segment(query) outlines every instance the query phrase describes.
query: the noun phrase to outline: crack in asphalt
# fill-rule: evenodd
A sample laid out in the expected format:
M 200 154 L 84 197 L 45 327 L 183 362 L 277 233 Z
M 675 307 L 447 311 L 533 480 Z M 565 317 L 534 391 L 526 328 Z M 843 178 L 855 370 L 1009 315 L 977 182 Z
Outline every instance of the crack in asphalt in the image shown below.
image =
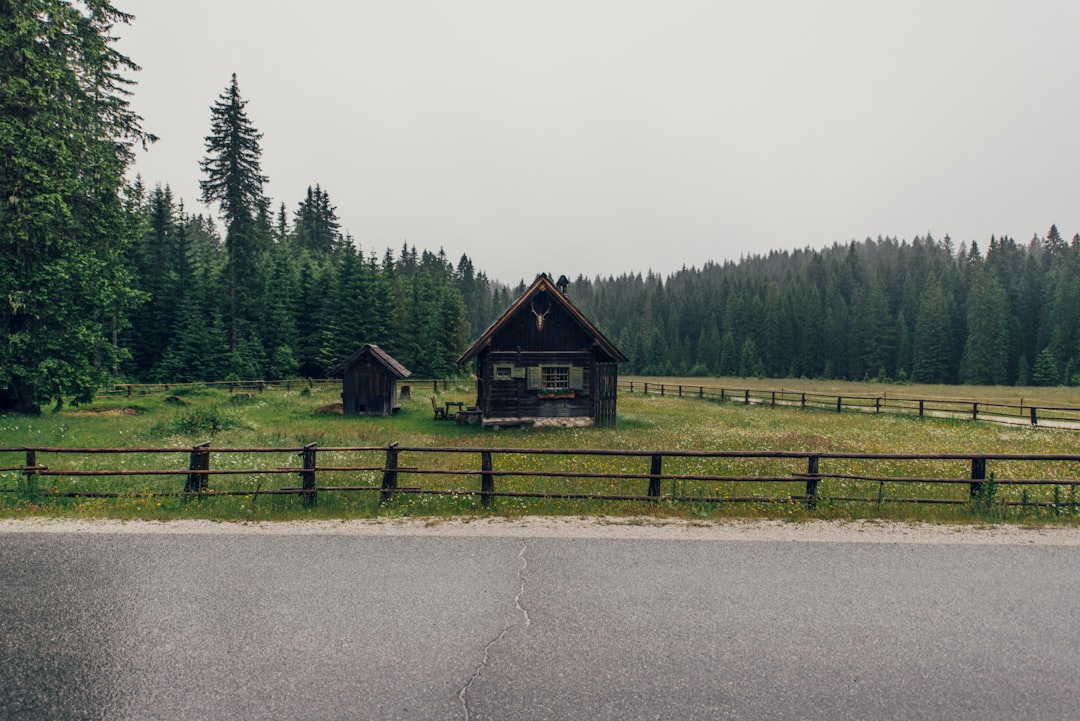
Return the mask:
M 526 554 L 527 546 L 524 540 L 521 541 L 521 549 L 517 557 L 521 562 L 517 575 L 519 582 L 519 589 L 514 599 L 515 607 L 522 615 L 523 620 L 509 625 L 502 629 L 497 636 L 484 647 L 482 659 L 459 693 L 459 699 L 462 707 L 464 721 L 469 721 L 471 717 L 467 699 L 467 694 L 471 687 L 481 676 L 484 669 L 488 666 L 491 649 L 497 644 L 513 629 L 520 626 L 524 629 L 528 628 L 531 622 L 527 609 L 521 605 L 521 600 L 525 592 L 525 571 L 528 565 Z

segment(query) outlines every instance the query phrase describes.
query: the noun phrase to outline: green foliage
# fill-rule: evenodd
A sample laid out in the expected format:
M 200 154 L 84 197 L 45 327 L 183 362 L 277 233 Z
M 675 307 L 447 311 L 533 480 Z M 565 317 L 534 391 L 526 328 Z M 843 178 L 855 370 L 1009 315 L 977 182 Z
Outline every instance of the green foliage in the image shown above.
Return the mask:
M 110 334 L 120 328 L 126 312 L 143 297 L 131 289 L 131 280 L 121 261 L 137 227 L 123 197 L 132 144 L 153 141 L 140 127 L 140 119 L 128 106 L 125 74 L 137 67 L 113 47 L 113 26 L 131 18 L 102 0 L 74 4 L 57 0 L 31 0 L 7 5 L 0 17 L 0 197 L 0 329 L 5 340 L 0 349 L 0 407 L 35 412 L 41 404 L 72 394 L 83 401 L 115 370 L 126 354 L 110 342 Z
M 936 276 L 931 274 L 921 298 L 915 328 L 912 379 L 920 383 L 949 383 L 951 378 L 952 358 L 952 329 L 950 320 L 951 309 L 943 288 Z
M 194 407 L 185 412 L 175 419 L 156 430 L 164 435 L 180 435 L 193 438 L 207 436 L 214 436 L 225 431 L 233 430 L 242 427 L 242 422 L 236 417 L 216 405 Z
M 1005 292 L 998 280 L 990 271 L 981 268 L 976 272 L 975 280 L 968 297 L 967 310 L 967 327 L 968 333 L 961 365 L 961 379 L 963 383 L 981 385 L 999 385 L 1005 383 L 1007 376 L 1008 354 L 1008 312 Z
M 1032 384 L 1036 386 L 1051 386 L 1058 385 L 1060 381 L 1060 374 L 1052 348 L 1048 346 L 1041 351 L 1036 358 L 1036 362 L 1032 371 Z

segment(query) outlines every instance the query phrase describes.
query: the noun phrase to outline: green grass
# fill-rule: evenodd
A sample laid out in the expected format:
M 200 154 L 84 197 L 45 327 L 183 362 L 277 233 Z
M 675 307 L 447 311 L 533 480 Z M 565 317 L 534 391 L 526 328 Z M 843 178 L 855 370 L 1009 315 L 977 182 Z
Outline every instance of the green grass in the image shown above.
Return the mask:
M 752 406 L 695 399 L 620 394 L 618 429 L 579 428 L 488 431 L 433 419 L 428 390 L 414 386 L 415 399 L 404 399 L 401 413 L 391 417 L 348 417 L 314 412 L 339 401 L 339 389 L 275 390 L 249 396 L 214 390 L 193 390 L 180 396 L 183 405 L 157 397 L 100 400 L 89 406 L 46 413 L 39 418 L 0 415 L 0 446 L 131 447 L 177 448 L 176 453 L 78 456 L 41 453 L 37 461 L 55 468 L 185 469 L 188 447 L 209 440 L 215 448 L 359 447 L 481 448 L 792 451 L 886 453 L 1076 453 L 1077 432 L 939 419 Z M 246 495 L 195 499 L 169 497 L 73 498 L 45 495 L 41 491 L 101 490 L 131 493 L 183 490 L 184 476 L 70 477 L 38 476 L 29 481 L 16 471 L 0 472 L 0 498 L 0 517 L 32 515 L 164 519 L 276 520 L 314 518 L 487 515 L 646 515 L 694 518 L 741 516 L 800 519 L 865 517 L 954 522 L 1076 523 L 1076 487 L 1023 486 L 991 485 L 992 499 L 956 507 L 889 502 L 899 498 L 967 498 L 968 485 L 907 484 L 825 479 L 821 484 L 822 501 L 812 510 L 797 502 L 773 503 L 763 499 L 804 493 L 805 484 L 749 482 L 734 484 L 665 480 L 662 493 L 679 498 L 722 495 L 762 499 L 738 504 L 665 499 L 659 502 L 499 497 L 486 509 L 475 495 L 400 494 L 384 505 L 377 492 L 320 493 L 317 508 L 307 509 L 298 496 L 266 495 L 265 489 L 299 486 L 298 476 L 263 473 L 211 477 L 210 488 L 246 491 Z M 648 473 L 649 458 L 495 455 L 495 470 Z M 965 461 L 824 461 L 821 470 L 828 473 L 965 478 L 970 469 Z M 761 476 L 805 471 L 805 461 L 683 458 L 665 460 L 664 473 Z M 496 490 L 645 495 L 646 480 L 498 478 Z M 1032 476 L 1080 480 L 1080 463 L 991 462 L 989 469 L 998 479 Z M 214 454 L 212 467 L 242 469 L 300 466 L 295 450 L 271 453 Z M 400 466 L 479 469 L 479 454 L 401 454 Z M 403 487 L 478 490 L 477 475 L 430 476 L 403 473 L 398 482 Z M 319 452 L 319 465 L 382 466 L 385 452 Z M 318 485 L 380 485 L 380 471 L 319 473 Z M 439 392 L 438 401 L 475 402 L 471 383 Z M 964 387 L 962 397 L 997 400 L 1002 390 Z M 880 491 L 887 502 L 881 504 L 832 501 L 841 496 L 877 497 Z M 1005 501 L 1057 502 L 1057 508 L 1003 506 Z M 22 452 L 0 456 L 1 467 L 22 465 Z M 701 385 L 735 387 L 726 380 L 681 379 Z M 1057 405 L 1067 405 L 1073 389 L 1057 389 Z M 878 392 L 882 385 L 861 385 L 862 393 Z M 843 384 L 843 393 L 860 392 L 855 384 Z

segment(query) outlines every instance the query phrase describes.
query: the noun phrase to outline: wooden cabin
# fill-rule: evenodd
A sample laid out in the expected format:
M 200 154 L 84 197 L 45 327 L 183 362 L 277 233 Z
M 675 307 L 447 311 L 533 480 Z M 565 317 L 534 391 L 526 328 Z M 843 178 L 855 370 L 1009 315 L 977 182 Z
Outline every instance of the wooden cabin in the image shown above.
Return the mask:
M 557 285 L 542 273 L 535 281 L 470 347 L 457 361 L 462 366 L 474 360 L 477 380 L 477 406 L 484 426 L 566 425 L 614 427 L 616 422 L 618 363 L 628 360 L 568 299 L 565 275 Z
M 345 415 L 391 415 L 399 410 L 397 382 L 408 378 L 412 373 L 377 345 L 366 344 L 336 368 L 334 373 L 343 375 L 342 407 Z

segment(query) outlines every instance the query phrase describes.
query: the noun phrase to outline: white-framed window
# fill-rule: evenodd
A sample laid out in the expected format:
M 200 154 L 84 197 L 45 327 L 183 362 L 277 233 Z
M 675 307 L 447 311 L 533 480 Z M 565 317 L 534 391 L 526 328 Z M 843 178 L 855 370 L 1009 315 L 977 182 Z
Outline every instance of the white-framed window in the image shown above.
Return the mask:
M 545 390 L 562 390 L 570 388 L 570 366 L 564 366 L 546 365 L 541 367 L 541 388 Z

